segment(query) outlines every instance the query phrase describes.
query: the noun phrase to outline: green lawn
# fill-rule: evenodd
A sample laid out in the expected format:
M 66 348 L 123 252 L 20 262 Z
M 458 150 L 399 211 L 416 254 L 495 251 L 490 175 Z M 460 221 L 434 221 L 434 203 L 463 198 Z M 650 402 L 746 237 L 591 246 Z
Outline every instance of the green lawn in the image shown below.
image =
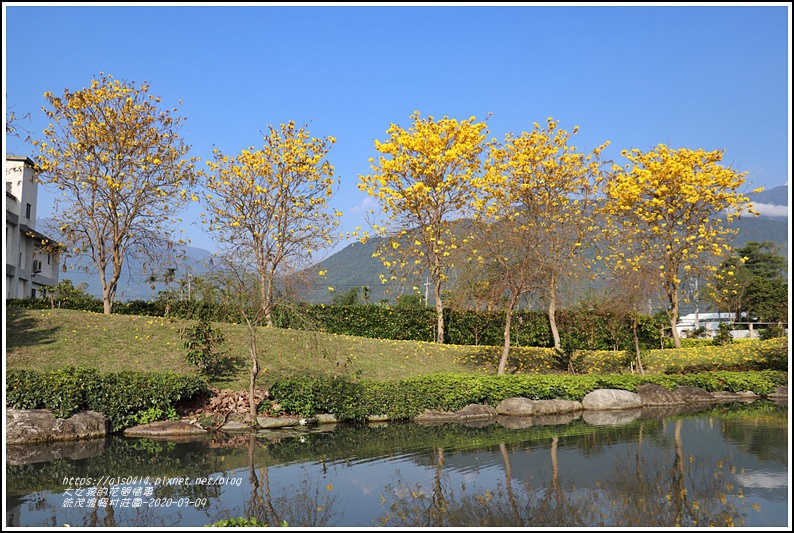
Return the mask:
M 6 310 L 6 367 L 47 371 L 71 365 L 97 368 L 101 372 L 116 372 L 125 370 L 194 373 L 196 369 L 187 363 L 180 330 L 191 323 L 180 319 L 124 315 L 110 315 L 62 309 L 34 310 L 11 308 Z M 397 380 L 415 376 L 443 372 L 494 373 L 501 351 L 500 347 L 459 346 L 409 341 L 392 341 L 274 328 L 260 328 L 257 333 L 258 358 L 261 368 L 260 383 L 266 382 L 268 376 L 279 377 L 305 373 L 354 376 L 382 380 Z M 757 359 L 776 360 L 778 366 L 787 362 L 788 338 L 771 341 L 743 341 L 724 347 L 704 347 L 673 350 L 654 350 L 645 355 L 645 367 L 648 372 L 661 373 L 668 369 L 677 370 L 693 364 L 706 368 L 750 367 L 749 363 Z M 227 340 L 223 349 L 241 361 L 233 375 L 212 381 L 211 385 L 220 388 L 247 389 L 249 360 L 248 335 L 245 325 L 215 323 Z M 552 349 L 513 347 L 508 367 L 508 372 L 546 373 L 556 371 Z M 579 371 L 601 373 L 626 371 L 626 352 L 587 352 Z
M 187 363 L 180 330 L 190 322 L 179 319 L 123 315 L 108 315 L 72 310 L 32 310 L 11 308 L 6 311 L 6 367 L 34 369 L 44 371 L 70 365 L 94 367 L 104 373 L 126 370 L 194 373 L 196 369 Z M 309 372 L 329 375 L 338 374 L 378 379 L 397 379 L 437 372 L 478 372 L 477 363 L 483 368 L 481 355 L 493 349 L 444 345 L 419 342 L 381 340 L 276 328 L 259 328 L 257 334 L 258 360 L 265 372 L 259 377 L 266 379 L 267 375 L 281 376 Z M 223 349 L 242 362 L 237 373 L 229 378 L 214 381 L 213 386 L 227 388 L 247 388 L 249 354 L 248 333 L 246 325 L 215 323 L 226 339 Z

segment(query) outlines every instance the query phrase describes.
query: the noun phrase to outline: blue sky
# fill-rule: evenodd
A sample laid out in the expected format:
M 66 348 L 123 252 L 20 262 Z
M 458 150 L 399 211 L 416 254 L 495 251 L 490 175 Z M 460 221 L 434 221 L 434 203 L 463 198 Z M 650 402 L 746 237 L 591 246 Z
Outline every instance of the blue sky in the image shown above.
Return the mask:
M 440 117 L 487 119 L 491 136 L 501 140 L 507 132 L 520 133 L 553 116 L 565 130 L 580 126 L 574 144 L 585 151 L 611 140 L 606 156 L 623 165 L 620 149 L 649 149 L 662 142 L 674 148 L 725 149 L 723 163 L 745 173 L 750 186 L 770 188 L 788 183 L 791 166 L 790 4 L 613 6 L 603 5 L 544 6 L 535 4 L 473 5 L 292 5 L 244 4 L 81 6 L 4 2 L 4 101 L 6 112 L 31 116 L 19 124 L 38 136 L 45 125 L 43 93 L 83 88 L 102 71 L 120 79 L 151 83 L 150 93 L 161 97 L 168 107 L 183 101 L 178 113 L 187 119 L 181 134 L 196 155 L 209 160 L 213 145 L 229 155 L 262 143 L 261 131 L 284 122 L 308 123 L 312 135 L 338 138 L 328 155 L 342 184 L 331 205 L 343 212 L 343 231 L 364 225 L 363 212 L 373 206 L 356 187 L 359 175 L 370 173 L 368 159 L 375 156 L 374 139 L 384 140 L 390 122 L 409 128 L 411 112 Z M 211 239 L 195 222 L 202 208 L 196 205 L 183 216 L 192 245 L 213 250 Z M 31 146 L 14 137 L 6 139 L 6 153 L 36 156 Z M 39 217 L 52 214 L 53 194 L 40 188 Z

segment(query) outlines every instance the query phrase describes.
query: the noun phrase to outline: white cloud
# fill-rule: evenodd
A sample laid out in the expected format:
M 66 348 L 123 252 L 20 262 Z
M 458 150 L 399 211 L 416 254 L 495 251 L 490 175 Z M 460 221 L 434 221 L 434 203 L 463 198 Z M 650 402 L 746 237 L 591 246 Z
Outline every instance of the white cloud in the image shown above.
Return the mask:
M 788 217 L 789 211 L 788 206 L 777 205 L 761 203 L 754 203 L 752 208 L 756 211 L 761 215 L 769 216 L 784 217 Z
M 785 473 L 764 471 L 755 471 L 736 475 L 737 481 L 745 487 L 769 489 L 783 488 L 788 486 L 788 480 Z
M 370 197 L 366 197 L 361 204 L 353 207 L 350 211 L 355 213 L 362 212 L 367 210 L 374 204 L 374 200 Z

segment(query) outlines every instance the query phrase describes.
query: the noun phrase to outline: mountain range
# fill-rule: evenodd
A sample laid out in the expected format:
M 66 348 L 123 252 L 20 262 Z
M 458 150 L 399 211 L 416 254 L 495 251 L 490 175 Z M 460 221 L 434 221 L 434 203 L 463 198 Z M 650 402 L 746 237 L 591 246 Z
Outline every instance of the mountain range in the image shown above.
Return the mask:
M 375 302 L 386 300 L 394 304 L 398 295 L 412 291 L 410 287 L 406 288 L 381 283 L 380 274 L 388 274 L 378 258 L 371 257 L 381 240 L 377 238 L 372 238 L 365 243 L 356 242 L 348 245 L 303 272 L 303 277 L 317 282 L 302 292 L 301 299 L 313 303 L 330 303 L 334 294 L 343 294 L 355 288 L 368 287 L 370 301 Z M 781 255 L 788 257 L 789 236 L 788 185 L 749 195 L 759 213 L 758 217 L 744 216 L 734 222 L 739 234 L 731 242 L 734 248 L 742 247 L 748 241 L 770 241 L 779 245 Z M 125 263 L 117 294 L 119 300 L 149 299 L 166 287 L 161 274 L 153 289 L 143 272 L 143 259 L 134 257 Z M 176 280 L 185 279 L 189 276 L 202 276 L 212 269 L 212 253 L 204 249 L 192 247 L 183 247 L 184 259 L 173 264 Z M 60 279 L 70 279 L 75 286 L 86 282 L 88 293 L 101 298 L 101 286 L 97 274 L 83 269 L 90 262 L 79 258 L 67 261 L 68 271 L 60 273 Z M 419 287 L 420 293 L 425 291 L 425 280 L 415 280 L 412 285 Z M 38 228 L 45 228 L 49 226 L 46 221 L 38 221 Z M 326 271 L 324 276 L 319 275 L 319 271 Z

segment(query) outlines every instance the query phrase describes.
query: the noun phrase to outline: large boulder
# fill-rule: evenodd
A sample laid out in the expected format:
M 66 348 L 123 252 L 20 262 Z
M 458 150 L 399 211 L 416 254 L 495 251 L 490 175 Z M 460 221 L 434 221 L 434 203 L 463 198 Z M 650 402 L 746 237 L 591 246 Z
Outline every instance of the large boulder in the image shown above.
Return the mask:
M 565 413 L 582 410 L 583 406 L 580 402 L 562 399 L 540 400 L 535 400 L 519 397 L 505 399 L 498 404 L 495 411 L 500 415 L 513 416 L 534 416 Z
M 439 424 L 444 423 L 460 423 L 473 424 L 477 422 L 489 423 L 497 418 L 497 410 L 490 406 L 479 404 L 471 404 L 455 412 L 448 411 L 426 410 L 415 417 L 415 421 L 423 423 Z
M 84 411 L 78 412 L 67 418 L 57 418 L 50 410 L 44 409 L 21 410 L 6 408 L 6 444 L 20 444 L 34 442 L 64 441 L 98 437 L 106 435 L 108 431 L 108 423 L 104 414 L 92 411 Z
M 289 427 L 304 426 L 310 424 L 318 424 L 318 419 L 313 417 L 309 418 L 285 417 L 278 417 L 258 416 L 257 421 L 260 427 L 264 429 L 275 429 Z
M 694 386 L 680 386 L 673 392 L 686 403 L 709 402 L 715 401 L 713 395 L 709 392 L 702 388 Z
M 751 403 L 758 399 L 758 395 L 751 391 L 741 391 L 737 392 L 727 391 L 716 391 L 711 394 L 715 402 L 736 402 Z
M 582 401 L 582 405 L 585 410 L 611 410 L 632 409 L 642 407 L 642 400 L 639 394 L 629 391 L 618 389 L 597 389 L 587 394 Z
M 458 419 L 463 420 L 488 420 L 496 418 L 497 414 L 497 410 L 491 406 L 483 404 L 470 404 L 456 412 Z
M 681 397 L 675 393 L 658 384 L 646 383 L 639 386 L 637 392 L 640 396 L 642 401 L 642 405 L 647 406 L 679 405 L 685 403 Z

